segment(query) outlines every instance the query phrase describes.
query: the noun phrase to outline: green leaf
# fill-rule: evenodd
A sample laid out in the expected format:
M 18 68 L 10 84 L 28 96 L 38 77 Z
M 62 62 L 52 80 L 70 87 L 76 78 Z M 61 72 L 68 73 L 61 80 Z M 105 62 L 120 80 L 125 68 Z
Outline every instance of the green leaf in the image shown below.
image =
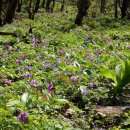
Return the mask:
M 105 67 L 101 67 L 103 68 L 100 68 L 100 71 L 102 75 L 103 76 L 107 78 L 111 79 L 115 81 L 115 75 L 112 71 Z
M 65 104 L 68 104 L 69 102 L 65 99 L 55 99 L 56 104 L 63 104 L 61 105 Z
M 27 92 L 23 94 L 21 98 L 22 103 L 26 104 L 27 100 L 28 100 L 29 94 Z

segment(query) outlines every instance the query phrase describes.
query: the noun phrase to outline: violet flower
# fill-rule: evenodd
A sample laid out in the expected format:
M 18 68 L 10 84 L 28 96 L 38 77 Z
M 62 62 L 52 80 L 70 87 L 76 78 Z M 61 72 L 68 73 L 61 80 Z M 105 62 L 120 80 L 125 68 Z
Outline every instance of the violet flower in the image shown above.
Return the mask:
M 86 94 L 84 95 L 88 94 L 88 90 L 84 89 L 82 92 L 82 94 Z
M 30 85 L 34 87 L 38 87 L 39 86 L 39 82 L 35 80 L 32 80 L 30 83 Z
M 71 76 L 70 78 L 72 82 L 77 82 L 78 80 L 79 79 L 75 76 Z
M 12 81 L 13 80 L 5 79 L 4 83 L 8 85 L 11 85 Z
M 94 83 L 90 82 L 89 84 L 88 82 L 88 87 L 92 88 L 93 86 L 94 88 Z
M 26 73 L 22 75 L 25 79 L 31 78 L 32 76 L 32 74 L 30 74 L 26 72 Z
M 24 124 L 28 124 L 29 123 L 28 116 L 28 112 L 22 112 L 24 113 L 20 113 L 18 116 L 19 121 L 23 122 Z
M 51 82 L 48 87 L 48 90 L 51 95 L 54 91 L 54 86 L 52 82 Z

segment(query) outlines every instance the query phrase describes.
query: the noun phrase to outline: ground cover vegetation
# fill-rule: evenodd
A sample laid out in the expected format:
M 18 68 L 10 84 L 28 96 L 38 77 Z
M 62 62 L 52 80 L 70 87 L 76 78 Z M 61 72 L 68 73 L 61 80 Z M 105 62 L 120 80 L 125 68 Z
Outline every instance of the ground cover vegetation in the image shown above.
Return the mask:
M 130 128 L 130 55 L 130 16 L 129 12 L 130 4 L 128 0 L 82 0 L 78 1 L 74 0 L 27 0 L 0 0 L 0 83 L 0 130 L 93 130 L 121 130 L 126 130 Z

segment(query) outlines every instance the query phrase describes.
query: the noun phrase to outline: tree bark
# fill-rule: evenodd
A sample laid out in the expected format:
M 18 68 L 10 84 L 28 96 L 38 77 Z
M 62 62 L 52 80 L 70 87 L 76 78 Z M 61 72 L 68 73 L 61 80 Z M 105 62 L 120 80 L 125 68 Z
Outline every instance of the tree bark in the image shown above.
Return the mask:
M 114 5 L 115 13 L 114 18 L 117 19 L 118 17 L 118 8 L 117 10 L 118 6 L 118 0 L 114 0 Z
M 103 13 L 105 12 L 106 0 L 101 0 L 101 5 L 100 12 Z
M 8 0 L 6 13 L 6 17 L 4 22 L 6 23 L 7 21 L 7 23 L 11 23 L 14 17 L 16 6 L 17 8 L 17 4 L 18 0 Z
M 40 0 L 37 0 L 36 3 L 35 7 L 34 12 L 37 13 L 39 8 L 40 2 Z
M 128 0 L 123 0 L 123 1 L 121 9 L 121 15 L 122 19 L 126 17 L 127 6 L 128 4 Z
M 75 24 L 79 25 L 77 26 L 81 25 L 84 17 L 85 16 L 88 9 L 91 4 L 91 0 L 79 0 L 77 5 L 78 9 L 78 12 L 75 20 Z

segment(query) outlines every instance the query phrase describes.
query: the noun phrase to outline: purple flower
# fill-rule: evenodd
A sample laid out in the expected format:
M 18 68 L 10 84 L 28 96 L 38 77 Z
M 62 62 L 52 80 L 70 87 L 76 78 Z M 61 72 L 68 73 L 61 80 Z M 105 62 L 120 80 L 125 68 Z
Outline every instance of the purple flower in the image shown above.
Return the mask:
M 89 84 L 88 82 L 88 87 L 92 88 L 93 86 L 94 88 L 94 83 L 90 82 Z
M 48 90 L 51 95 L 54 91 L 54 86 L 52 82 L 51 82 L 48 87 Z
M 70 78 L 72 82 L 77 82 L 78 80 L 79 79 L 75 76 L 71 76 Z
M 34 43 L 36 42 L 36 38 L 33 36 L 31 40 L 33 44 Z
M 92 42 L 95 46 L 96 42 L 96 41 L 92 40 Z
M 88 40 L 89 38 L 88 34 L 87 36 L 86 34 L 85 39 Z
M 88 94 L 88 90 L 84 89 L 83 91 L 82 89 L 82 94 L 86 94 L 84 95 Z
M 20 60 L 18 59 L 16 59 L 16 64 L 19 64 L 20 62 Z
M 33 70 L 32 69 L 32 67 L 30 66 L 25 66 L 24 68 L 29 71 Z
M 110 44 L 110 39 L 107 39 L 105 40 L 106 44 Z
M 28 112 L 22 112 L 24 113 L 20 113 L 18 116 L 19 121 L 24 122 L 22 123 L 28 124 L 29 123 L 28 116 Z
M 56 75 L 60 75 L 61 73 L 62 72 L 58 71 L 57 70 Z
M 34 87 L 38 87 L 39 86 L 39 82 L 35 80 L 32 80 L 30 83 L 30 85 Z
M 42 41 L 40 42 L 45 43 L 45 40 L 43 39 L 40 40 Z
M 50 68 L 51 66 L 52 65 L 48 62 L 44 62 L 42 65 L 42 67 L 46 68 Z
M 12 81 L 13 80 L 5 79 L 4 83 L 8 85 L 11 85 Z
M 61 55 L 65 54 L 65 50 L 60 50 L 59 53 Z
M 59 57 L 57 60 L 57 65 L 61 65 L 60 64 L 62 61 Z
M 32 74 L 30 74 L 26 72 L 26 73 L 22 75 L 25 79 L 31 78 L 32 76 Z
M 13 48 L 9 45 L 5 45 L 5 50 L 9 51 L 9 53 L 12 49 Z

